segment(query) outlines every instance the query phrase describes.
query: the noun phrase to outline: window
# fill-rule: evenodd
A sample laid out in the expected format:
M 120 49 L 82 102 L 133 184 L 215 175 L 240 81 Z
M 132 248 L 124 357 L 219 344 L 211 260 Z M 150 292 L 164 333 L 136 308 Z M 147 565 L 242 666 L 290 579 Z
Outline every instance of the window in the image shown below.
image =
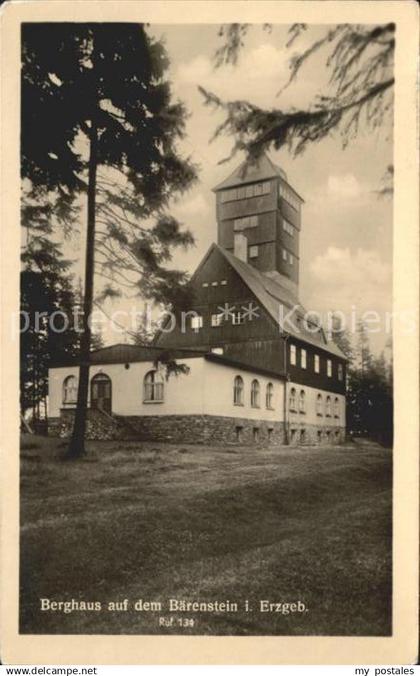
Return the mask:
M 338 379 L 339 381 L 343 381 L 343 377 L 344 373 L 343 366 L 342 364 L 338 364 Z
M 318 354 L 314 355 L 314 369 L 315 373 L 320 373 L 320 358 Z
M 318 442 L 322 442 L 322 432 L 323 431 L 319 430 L 317 432 L 317 438 Z
M 287 185 L 283 183 L 280 183 L 279 190 L 279 194 L 283 199 L 287 201 L 290 206 L 297 211 L 301 210 L 300 209 L 300 200 L 291 188 Z
M 219 314 L 212 314 L 211 317 L 211 326 L 213 327 L 217 327 L 221 325 L 223 320 L 223 316 L 220 312 Z
M 203 324 L 203 317 L 199 315 L 198 315 L 191 317 L 191 327 L 194 331 L 198 332 L 199 329 L 202 328 Z
M 236 426 L 235 429 L 235 433 L 236 441 L 239 442 L 242 440 L 243 426 Z
M 300 432 L 300 443 L 304 443 L 306 439 L 306 431 L 303 429 L 301 429 Z
M 227 280 L 223 280 L 219 283 L 224 286 L 225 285 L 227 285 Z
M 296 346 L 292 344 L 290 346 L 290 364 L 292 365 L 296 365 Z
M 253 441 L 257 443 L 258 443 L 259 439 L 259 429 L 258 427 L 254 427 L 253 430 Z
M 258 246 L 256 245 L 252 246 L 250 246 L 249 251 L 249 257 L 250 259 L 257 258 L 258 256 Z
M 241 230 L 252 227 L 258 227 L 258 218 L 257 214 L 252 216 L 249 216 L 241 218 L 234 219 L 234 230 L 236 231 Z
M 240 406 L 244 406 L 243 397 L 244 385 L 243 380 L 241 376 L 236 376 L 234 380 L 234 405 Z
M 287 261 L 287 251 L 284 249 L 282 249 L 282 254 L 283 260 Z
M 260 386 L 258 380 L 253 380 L 251 386 L 251 406 L 254 408 L 259 408 L 260 406 Z
M 273 403 L 274 387 L 272 383 L 268 383 L 266 389 L 266 408 L 269 409 L 273 409 Z
M 266 181 L 231 189 L 225 190 L 221 193 L 221 202 L 224 203 L 241 199 L 254 197 L 255 196 L 259 196 L 271 193 L 271 185 L 270 181 Z
M 215 354 L 222 355 L 224 354 L 224 348 L 222 347 L 212 347 L 211 350 L 211 352 Z
M 327 375 L 328 377 L 332 377 L 332 360 L 328 359 L 327 362 Z
M 335 397 L 334 402 L 334 416 L 335 418 L 339 418 L 339 401 L 338 397 Z
M 305 401 L 305 394 L 304 390 L 301 390 L 299 397 L 299 411 L 300 413 L 304 413 L 306 412 Z
M 71 375 L 66 377 L 63 383 L 63 404 L 75 404 L 77 401 L 77 396 L 78 382 L 76 376 Z
M 244 314 L 239 311 L 232 313 L 232 324 L 235 325 L 243 324 L 245 321 L 245 319 Z
M 162 375 L 156 370 L 152 370 L 147 373 L 144 378 L 144 402 L 163 402 L 164 398 L 164 384 Z
M 218 286 L 218 282 L 216 281 L 212 282 L 211 285 L 212 287 L 216 287 Z
M 293 265 L 294 260 L 292 254 L 289 253 L 289 264 L 292 265 Z
M 306 349 L 301 348 L 301 368 L 306 369 L 307 365 L 307 354 Z
M 296 390 L 297 389 L 293 388 L 290 390 L 289 407 L 291 411 L 295 411 L 297 410 L 296 403 Z
M 317 395 L 316 406 L 316 412 L 317 416 L 322 416 L 323 414 L 323 399 L 321 394 L 319 394 Z
M 329 396 L 327 396 L 326 401 L 326 415 L 327 417 L 331 417 L 331 397 Z
M 267 430 L 268 441 L 270 442 L 272 440 L 273 436 L 274 428 L 269 427 Z
M 207 282 L 205 282 L 201 285 L 205 288 L 207 288 L 209 285 L 209 283 Z
M 283 218 L 283 228 L 289 235 L 293 237 L 294 235 L 294 229 L 291 223 L 290 222 Z

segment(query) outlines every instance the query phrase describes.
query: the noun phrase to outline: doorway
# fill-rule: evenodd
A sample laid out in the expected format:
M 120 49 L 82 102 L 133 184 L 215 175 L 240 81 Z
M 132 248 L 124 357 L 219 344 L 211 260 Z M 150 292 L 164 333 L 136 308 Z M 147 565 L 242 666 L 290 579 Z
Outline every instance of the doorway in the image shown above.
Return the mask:
M 91 409 L 99 409 L 111 414 L 112 410 L 112 388 L 111 379 L 105 374 L 100 373 L 94 376 L 91 381 Z

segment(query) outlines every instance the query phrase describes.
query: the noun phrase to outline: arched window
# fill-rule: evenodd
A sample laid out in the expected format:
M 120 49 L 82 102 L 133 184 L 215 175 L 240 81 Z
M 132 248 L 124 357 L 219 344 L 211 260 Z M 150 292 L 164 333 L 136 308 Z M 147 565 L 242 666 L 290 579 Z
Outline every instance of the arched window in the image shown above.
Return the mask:
M 339 401 L 338 397 L 335 397 L 334 404 L 334 415 L 337 419 L 339 416 Z
M 316 406 L 316 413 L 318 416 L 322 416 L 323 414 L 323 399 L 321 394 L 319 394 L 317 395 Z
M 299 400 L 299 412 L 301 413 L 305 413 L 306 410 L 305 405 L 305 394 L 304 390 L 302 390 L 300 391 Z
M 290 410 L 295 411 L 297 410 L 296 403 L 296 389 L 294 388 L 293 387 L 290 391 L 290 395 L 289 406 Z
M 260 406 L 260 386 L 258 380 L 253 380 L 251 386 L 251 406 L 255 408 L 259 408 Z
M 234 382 L 234 405 L 242 406 L 244 404 L 243 399 L 244 382 L 242 377 L 238 375 L 238 376 L 235 377 Z
M 274 387 L 272 383 L 268 383 L 266 389 L 266 408 L 269 409 L 274 409 L 273 405 Z
M 326 415 L 327 417 L 331 417 L 331 397 L 329 396 L 327 396 L 326 401 Z
M 152 370 L 145 374 L 144 381 L 144 402 L 162 402 L 164 399 L 164 384 L 162 376 L 157 370 Z
M 77 396 L 78 382 L 76 376 L 71 375 L 66 377 L 63 383 L 63 404 L 75 404 L 77 401 Z

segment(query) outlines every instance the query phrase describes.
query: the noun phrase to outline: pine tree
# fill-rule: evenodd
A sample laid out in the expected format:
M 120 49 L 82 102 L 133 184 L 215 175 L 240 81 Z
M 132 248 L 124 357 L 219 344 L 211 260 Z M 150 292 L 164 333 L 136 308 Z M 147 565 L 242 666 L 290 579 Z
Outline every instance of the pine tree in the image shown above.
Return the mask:
M 141 285 L 150 296 L 172 300 L 175 285 L 184 282 L 182 274 L 174 271 L 165 272 L 167 256 L 161 257 L 137 229 L 150 218 L 157 217 L 153 235 L 155 242 L 179 243 L 180 227 L 173 219 L 169 228 L 164 213 L 174 195 L 187 189 L 196 178 L 196 170 L 192 163 L 178 156 L 177 141 L 183 136 L 186 112 L 182 104 L 171 101 L 170 85 L 165 76 L 169 63 L 162 43 L 151 38 L 142 24 L 61 24 L 31 23 L 22 26 L 22 133 L 21 138 L 22 176 L 31 180 L 34 196 L 54 199 L 54 211 L 72 223 L 75 205 L 81 194 L 87 197 L 87 237 L 84 286 L 83 331 L 81 339 L 79 382 L 74 429 L 67 456 L 74 459 L 85 453 L 84 437 L 86 424 L 91 336 L 90 321 L 94 295 L 94 273 L 97 219 L 100 208 L 98 172 L 116 169 L 123 177 L 123 189 L 130 191 L 131 207 L 137 203 L 135 218 L 128 226 L 131 232 L 129 240 L 117 221 L 106 223 L 106 245 L 122 247 L 134 273 L 149 273 Z M 114 195 L 114 205 L 125 207 Z M 188 244 L 192 238 L 185 235 L 182 244 Z
M 271 147 L 278 149 L 286 145 L 296 154 L 302 152 L 308 145 L 321 140 L 337 130 L 345 147 L 357 135 L 362 123 L 370 132 L 382 126 L 385 118 L 392 116 L 394 79 L 393 66 L 395 43 L 395 23 L 380 25 L 340 24 L 326 28 L 323 35 L 314 39 L 289 59 L 290 73 L 288 82 L 277 93 L 281 106 L 281 94 L 299 75 L 301 71 L 314 55 L 324 52 L 325 58 L 325 68 L 329 73 L 330 90 L 320 93 L 308 108 L 289 108 L 275 107 L 265 110 L 248 101 L 224 101 L 214 93 L 199 87 L 206 104 L 222 110 L 226 116 L 216 130 L 215 136 L 225 133 L 234 136 L 234 144 L 230 158 L 238 151 L 243 151 L 252 158 L 258 157 L 264 151 Z M 219 34 L 224 41 L 214 56 L 216 68 L 226 64 L 236 64 L 250 28 L 250 24 L 231 24 L 221 27 Z M 286 48 L 295 47 L 301 37 L 310 37 L 310 27 L 306 24 L 292 24 Z M 387 195 L 390 190 L 390 180 L 380 192 Z M 386 179 L 392 179 L 392 167 L 387 168 Z M 271 25 L 265 24 L 264 29 L 271 30 Z
M 79 347 L 79 337 L 74 327 L 73 316 L 75 299 L 71 276 L 69 272 L 70 261 L 65 260 L 59 246 L 38 233 L 34 238 L 30 238 L 22 254 L 21 289 L 20 382 L 20 397 L 22 414 L 31 407 L 34 420 L 39 419 L 41 405 L 46 411 L 46 399 L 48 391 L 48 369 L 52 363 L 76 357 Z

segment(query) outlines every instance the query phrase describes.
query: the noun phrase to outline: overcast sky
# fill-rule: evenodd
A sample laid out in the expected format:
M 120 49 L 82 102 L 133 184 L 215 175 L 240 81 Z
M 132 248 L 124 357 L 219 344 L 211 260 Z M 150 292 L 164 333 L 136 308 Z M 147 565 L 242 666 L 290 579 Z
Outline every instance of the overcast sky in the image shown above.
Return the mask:
M 359 314 L 368 309 L 384 313 L 391 308 L 392 201 L 380 198 L 375 194 L 387 165 L 392 164 L 392 137 L 390 123 L 379 133 L 360 133 L 344 151 L 338 134 L 311 146 L 300 156 L 293 158 L 286 149 L 270 153 L 271 159 L 285 170 L 289 181 L 304 199 L 300 253 L 300 294 L 303 305 L 308 309 L 324 312 L 329 309 L 340 309 L 348 313 L 354 306 Z M 188 252 L 177 254 L 173 260 L 176 267 L 193 271 L 211 243 L 216 240 L 215 199 L 211 189 L 235 168 L 243 158 L 239 155 L 227 164 L 218 163 L 230 153 L 232 139 L 225 137 L 210 143 L 211 136 L 223 116 L 205 107 L 197 86 L 201 85 L 226 99 L 244 98 L 264 107 L 288 107 L 308 104 L 317 93 L 326 93 L 328 75 L 322 54 L 313 59 L 298 77 L 297 83 L 279 96 L 275 95 L 287 80 L 290 51 L 286 50 L 287 27 L 277 25 L 270 34 L 257 25 L 250 31 L 237 66 L 214 69 L 212 57 L 220 42 L 217 25 L 199 25 L 152 26 L 150 30 L 155 36 L 164 38 L 171 63 L 170 78 L 173 84 L 173 95 L 185 103 L 190 113 L 187 123 L 187 136 L 180 146 L 182 152 L 191 156 L 200 166 L 199 181 L 171 210 L 191 230 L 196 238 L 196 247 Z M 384 336 L 372 335 L 375 350 L 381 349 L 385 342 Z M 317 27 L 308 32 L 311 39 L 324 29 Z M 108 343 L 122 338 L 105 334 Z

